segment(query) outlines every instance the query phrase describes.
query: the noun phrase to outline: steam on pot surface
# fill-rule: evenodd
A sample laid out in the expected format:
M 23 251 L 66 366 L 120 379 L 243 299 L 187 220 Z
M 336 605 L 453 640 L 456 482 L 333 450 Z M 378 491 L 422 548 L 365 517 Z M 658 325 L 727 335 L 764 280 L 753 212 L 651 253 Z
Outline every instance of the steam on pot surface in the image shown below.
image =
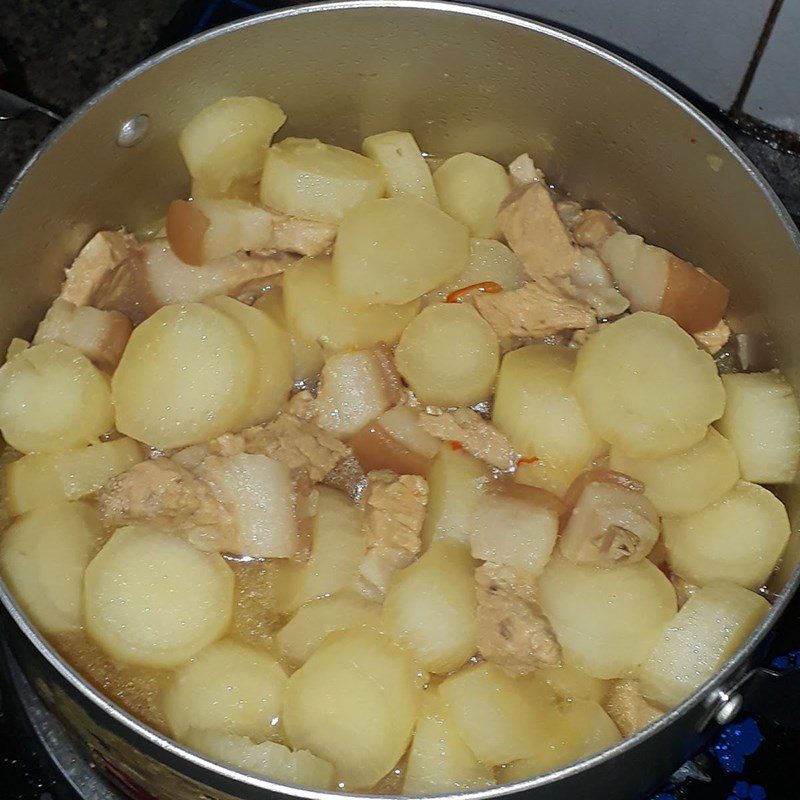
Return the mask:
M 704 269 L 627 231 L 622 220 L 559 195 L 526 152 L 507 167 L 475 153 L 425 155 L 410 132 L 387 131 L 366 138 L 360 154 L 308 138 L 272 139 L 287 119 L 277 104 L 259 97 L 226 97 L 205 108 L 184 128 L 178 143 L 192 180 L 191 198 L 177 198 L 144 231 L 98 231 L 83 247 L 31 342 L 14 339 L 0 373 L 0 429 L 5 440 L 5 531 L 0 538 L 0 570 L 21 607 L 77 672 L 145 723 L 214 761 L 294 786 L 409 795 L 456 793 L 529 778 L 600 751 L 657 719 L 719 670 L 769 610 L 764 586 L 780 561 L 791 530 L 784 506 L 767 487 L 794 481 L 800 452 L 800 414 L 795 396 L 780 372 L 751 373 L 735 361 L 726 287 Z

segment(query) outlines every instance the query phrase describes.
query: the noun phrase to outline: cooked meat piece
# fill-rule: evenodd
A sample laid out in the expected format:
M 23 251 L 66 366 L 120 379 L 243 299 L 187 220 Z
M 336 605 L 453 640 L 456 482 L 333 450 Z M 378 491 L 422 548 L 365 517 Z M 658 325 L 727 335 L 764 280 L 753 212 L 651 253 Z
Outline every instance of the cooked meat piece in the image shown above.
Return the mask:
M 235 531 L 230 513 L 216 498 L 209 486 L 169 458 L 162 457 L 141 462 L 109 482 L 97 495 L 98 508 L 105 525 L 112 528 L 138 523 L 154 523 L 187 533 L 193 544 L 201 549 L 215 551 L 229 550 L 235 539 Z
M 572 234 L 575 242 L 579 245 L 598 250 L 609 237 L 618 231 L 623 230 L 607 212 L 597 209 L 589 209 L 582 212 L 578 220 L 572 229 Z
M 475 577 L 478 585 L 487 588 L 492 586 L 513 593 L 529 603 L 536 603 L 537 580 L 534 574 L 526 570 L 506 565 L 486 561 L 475 569 Z
M 536 168 L 530 155 L 526 153 L 522 153 L 509 164 L 508 170 L 512 186 L 516 188 L 530 184 L 536 181 L 544 181 L 544 175 L 541 170 Z
M 578 251 L 556 209 L 548 188 L 540 181 L 519 188 L 507 198 L 497 217 L 499 226 L 509 245 L 520 260 L 525 270 L 532 278 L 565 276 L 572 272 L 578 257 Z
M 304 256 L 317 256 L 329 252 L 336 237 L 337 228 L 332 224 L 283 215 L 274 214 L 272 239 L 271 246 L 275 251 L 286 251 Z
M 401 382 L 390 350 L 384 346 L 371 350 L 360 350 L 335 354 L 328 358 L 323 368 L 315 406 L 317 421 L 320 427 L 342 437 L 352 436 L 399 400 L 401 395 Z
M 33 340 L 33 344 L 49 341 L 56 341 L 78 349 L 100 368 L 112 372 L 119 362 L 132 330 L 132 324 L 126 316 L 116 311 L 104 311 L 88 306 L 78 306 L 57 297 L 38 327 Z
M 597 254 L 589 248 L 578 248 L 579 256 L 574 269 L 569 276 L 553 280 L 566 294 L 575 299 L 586 303 L 591 307 L 598 318 L 605 319 L 620 315 L 629 308 L 630 302 L 615 288 L 612 277 Z
M 543 667 L 558 665 L 561 655 L 560 646 L 547 620 L 536 605 L 522 597 L 502 581 L 487 580 L 485 572 L 481 577 L 476 570 L 477 586 L 477 647 L 481 657 L 517 674 L 524 675 Z
M 320 482 L 343 459 L 351 454 L 350 448 L 311 420 L 300 415 L 307 413 L 313 401 L 309 393 L 305 392 L 294 396 L 284 410 L 274 419 L 265 425 L 253 426 L 235 434 L 226 434 L 209 443 L 209 453 L 216 455 L 231 455 L 239 453 L 262 454 L 281 462 L 294 472 L 301 470 L 307 472 L 312 482 Z
M 595 481 L 588 484 L 582 492 L 560 537 L 559 547 L 562 554 L 576 564 L 600 566 L 610 568 L 626 563 L 641 561 L 650 553 L 660 535 L 660 523 L 658 515 L 651 502 L 640 492 L 607 482 Z
M 624 737 L 628 737 L 657 719 L 661 716 L 662 712 L 647 702 L 642 695 L 637 682 L 632 680 L 617 680 L 612 682 L 610 688 L 603 704 L 605 709 L 617 726 Z
M 570 200 L 560 200 L 555 203 L 556 210 L 564 225 L 571 231 L 580 219 L 583 213 L 583 209 L 576 201 Z
M 716 355 L 727 343 L 731 336 L 731 329 L 723 318 L 713 329 L 693 334 L 694 338 L 700 347 L 712 355 Z
M 499 470 L 510 470 L 515 466 L 518 456 L 505 436 L 476 412 L 468 408 L 459 408 L 452 412 L 434 408 L 430 408 L 419 416 L 420 424 L 425 431 L 435 437 L 444 441 L 453 441 L 461 444 L 466 451 Z
M 66 277 L 59 296 L 63 300 L 79 306 L 92 304 L 97 291 L 119 267 L 125 263 L 132 251 L 136 249 L 136 243 L 132 236 L 121 231 L 100 231 L 94 235 L 82 249 L 66 272 Z
M 501 339 L 509 337 L 526 337 L 543 338 L 565 330 L 588 328 L 596 323 L 595 315 L 586 303 L 568 297 L 549 280 L 543 278 L 527 284 L 520 289 L 476 296 L 475 304 L 479 312 L 489 323 Z
M 677 575 L 671 573 L 670 580 L 675 590 L 678 604 L 678 608 L 681 608 L 685 603 L 699 588 L 699 587 L 686 581 Z
M 361 498 L 361 504 L 365 511 L 364 523 L 367 552 L 360 568 L 361 575 L 381 592 L 385 592 L 391 577 L 396 571 L 410 564 L 420 552 L 421 544 L 420 535 L 428 499 L 428 484 L 422 477 L 414 475 L 399 475 L 386 471 L 373 471 L 367 475 L 368 484 Z

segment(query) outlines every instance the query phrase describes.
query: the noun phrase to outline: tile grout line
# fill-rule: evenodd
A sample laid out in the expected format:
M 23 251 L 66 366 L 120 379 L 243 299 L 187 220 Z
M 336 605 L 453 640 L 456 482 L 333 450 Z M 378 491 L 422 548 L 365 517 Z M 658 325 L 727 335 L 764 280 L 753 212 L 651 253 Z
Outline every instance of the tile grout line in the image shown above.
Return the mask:
M 736 96 L 728 112 L 735 117 L 741 114 L 744 102 L 751 86 L 762 57 L 770 38 L 778 16 L 785 0 L 773 0 L 757 42 Z

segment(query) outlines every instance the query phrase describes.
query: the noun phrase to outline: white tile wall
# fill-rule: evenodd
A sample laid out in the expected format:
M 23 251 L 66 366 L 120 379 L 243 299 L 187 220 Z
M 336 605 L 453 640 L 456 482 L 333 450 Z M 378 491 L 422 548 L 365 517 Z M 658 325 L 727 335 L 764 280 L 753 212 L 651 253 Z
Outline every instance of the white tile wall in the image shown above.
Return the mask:
M 723 108 L 730 107 L 738 91 L 771 5 L 771 0 L 485 0 L 486 4 L 530 15 L 604 39 L 611 45 L 631 52 L 673 76 L 701 96 Z M 800 11 L 800 0 L 785 1 Z
M 774 126 L 800 134 L 800 0 L 784 0 L 768 43 L 764 51 L 743 107 L 745 112 Z

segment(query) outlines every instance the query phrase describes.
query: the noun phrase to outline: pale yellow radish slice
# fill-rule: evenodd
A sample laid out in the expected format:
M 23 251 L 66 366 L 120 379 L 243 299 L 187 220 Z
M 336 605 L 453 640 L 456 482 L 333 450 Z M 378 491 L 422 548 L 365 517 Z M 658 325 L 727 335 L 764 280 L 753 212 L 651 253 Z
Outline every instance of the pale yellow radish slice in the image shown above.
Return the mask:
M 638 672 L 642 691 L 649 698 L 667 707 L 676 705 L 715 673 L 738 648 L 769 610 L 769 603 L 764 597 L 734 584 L 722 582 L 700 589 L 692 595 L 669 623 Z
M 284 725 L 288 740 L 294 749 L 307 749 L 333 764 L 345 790 L 351 791 L 371 787 L 394 767 L 410 742 L 420 702 L 420 691 L 415 682 L 415 670 L 409 655 L 380 634 L 367 630 L 342 632 L 331 637 L 289 680 L 284 707 Z
M 610 455 L 610 465 L 612 469 L 635 478 L 643 483 L 645 496 L 650 500 L 661 515 L 677 516 L 694 513 L 717 501 L 735 484 L 739 477 L 739 466 L 736 453 L 730 442 L 713 428 L 709 428 L 704 438 L 687 450 L 669 455 L 639 458 L 627 455 L 624 451 L 613 446 Z
M 579 350 L 573 381 L 573 389 L 589 424 L 596 434 L 630 455 L 638 457 L 660 456 L 680 452 L 696 444 L 705 436 L 708 425 L 722 415 L 725 403 L 725 392 L 711 355 L 698 349 L 692 337 L 667 317 L 647 312 L 638 312 L 603 327 Z
M 294 380 L 294 368 L 291 342 L 285 330 L 260 310 L 225 296 L 218 296 L 204 301 L 241 325 L 248 334 L 255 349 L 258 375 L 253 404 L 239 425 L 248 426 L 267 421 L 273 417 L 287 398 Z
M 276 737 L 288 677 L 276 660 L 263 650 L 250 647 L 231 639 L 223 639 L 207 647 L 189 662 L 178 669 L 169 682 L 162 696 L 163 708 L 172 733 L 180 740 L 192 729 L 210 729 L 247 736 L 257 741 Z
M 466 546 L 457 541 L 436 541 L 419 560 L 397 573 L 390 585 L 385 598 L 383 612 L 384 631 L 399 644 L 410 651 L 421 666 L 430 672 L 446 674 L 460 667 L 475 653 L 477 632 L 474 563 Z
M 485 399 L 491 394 L 499 366 L 499 340 L 491 327 L 472 306 L 453 303 L 432 305 L 426 308 L 408 325 L 400 338 L 395 355 L 398 370 L 421 402 L 432 405 L 449 406 L 472 405 Z
M 389 131 L 367 137 L 362 144 L 362 151 L 382 168 L 388 195 L 392 197 L 413 197 L 438 206 L 438 200 L 430 170 L 412 134 L 407 132 Z
M 213 730 L 192 730 L 183 737 L 184 744 L 215 761 L 270 780 L 305 789 L 309 788 L 334 789 L 334 770 L 331 764 L 305 750 L 293 751 L 283 745 L 270 741 L 255 744 L 250 738 Z
M 61 502 L 36 508 L 18 519 L 0 538 L 0 570 L 14 597 L 29 615 L 36 626 L 46 633 L 55 634 L 80 630 L 83 626 L 82 597 L 84 572 L 99 541 L 102 531 L 98 514 L 92 507 L 82 502 L 66 503 Z
M 429 203 L 416 199 L 396 197 L 370 201 L 353 210 L 342 220 L 334 249 L 333 260 L 335 283 L 342 295 L 356 305 L 380 303 L 397 304 L 408 303 L 440 285 L 451 282 L 466 266 L 469 256 L 469 239 L 466 227 Z
M 74 450 L 26 455 L 9 465 L 6 472 L 6 488 L 9 508 L 13 514 L 23 513 L 33 508 L 56 502 L 78 499 L 98 490 L 113 477 L 125 471 L 144 458 L 143 450 L 137 442 L 126 437 L 117 439 Z
M 472 236 L 488 238 L 497 238 L 499 231 L 496 219 L 501 203 L 512 189 L 507 171 L 495 161 L 472 153 L 461 153 L 446 160 L 434 173 L 433 180 L 442 209 L 468 227 Z
M 737 455 L 743 479 L 754 482 L 775 484 L 792 482 L 797 474 L 800 457 L 800 412 L 793 389 L 779 372 L 763 373 L 744 373 L 724 375 L 722 379 L 726 394 L 725 412 L 715 426 L 731 443 Z
M 302 664 L 314 653 L 330 634 L 340 631 L 364 628 L 381 629 L 380 606 L 358 595 L 347 593 L 343 593 L 312 601 L 301 607 L 283 628 L 276 635 L 276 644 L 283 658 L 291 664 Z
M 210 192 L 225 192 L 235 181 L 249 181 L 256 182 L 261 171 L 266 151 L 274 134 L 284 123 L 286 116 L 278 105 L 264 98 L 231 96 L 208 105 L 189 121 L 182 131 L 178 142 L 181 153 L 193 178 L 199 180 Z
M 367 306 L 359 306 L 344 298 L 335 288 L 330 257 L 304 258 L 285 273 L 283 290 L 285 313 L 289 331 L 292 336 L 320 343 L 325 351 L 333 352 L 370 347 L 380 342 L 394 344 L 419 309 L 419 300 L 402 305 L 375 304 Z
M 524 457 L 516 472 L 516 478 L 519 482 L 542 488 L 562 496 L 572 482 L 605 448 L 604 442 L 589 427 L 571 386 L 576 357 L 574 351 L 564 348 L 535 344 L 507 353 L 501 362 L 491 420 L 509 438 L 514 449 Z
M 435 689 L 426 690 L 410 751 L 403 784 L 403 794 L 409 796 L 424 796 L 453 793 L 486 788 L 496 785 L 491 769 L 478 761 L 457 731 Z
M 21 452 L 56 452 L 94 443 L 115 424 L 108 379 L 84 355 L 74 348 L 53 342 L 45 342 L 22 351 L 0 368 L 0 430 L 7 443 Z
M 791 531 L 786 509 L 779 499 L 766 489 L 756 484 L 740 481 L 717 502 L 693 514 L 680 517 L 665 517 L 663 538 L 672 570 L 690 583 L 701 586 L 720 580 L 730 581 L 754 590 L 764 584 L 777 564 L 788 541 Z
M 446 712 L 460 735 L 479 761 L 489 765 L 498 765 L 533 756 L 540 747 L 554 721 L 555 709 L 554 697 L 547 686 L 530 678 L 513 678 L 501 668 L 489 662 L 466 667 L 447 678 L 439 685 L 439 694 L 445 704 Z
M 344 493 L 325 487 L 318 487 L 319 494 L 313 525 L 310 558 L 303 564 L 289 564 L 280 577 L 277 603 L 281 612 L 292 612 L 310 600 L 356 587 L 359 567 L 365 553 L 365 540 L 362 530 L 362 512 Z
M 659 637 L 664 626 L 678 609 L 675 592 L 670 582 L 656 566 L 647 560 L 610 569 L 591 566 L 578 566 L 560 556 L 553 556 L 540 578 L 538 599 L 554 630 L 565 655 L 572 663 L 594 677 L 608 679 L 623 676 L 645 659 Z
M 113 378 L 112 391 L 118 430 L 151 446 L 162 448 L 180 447 L 205 441 L 238 426 L 251 408 L 259 376 L 254 345 L 244 328 L 219 310 L 203 304 L 192 303 L 163 307 L 135 329 Z
M 263 205 L 293 216 L 327 222 L 338 222 L 351 209 L 369 200 L 382 197 L 385 190 L 382 171 L 376 163 L 362 155 L 312 139 L 288 138 L 272 146 L 267 153 L 261 180 L 260 194 Z
M 129 526 L 118 530 L 87 567 L 84 588 L 85 623 L 89 634 L 110 656 L 124 663 L 156 667 L 174 667 L 186 661 L 223 635 L 230 623 L 233 609 L 234 575 L 221 556 L 202 552 L 178 536 L 149 528 Z

